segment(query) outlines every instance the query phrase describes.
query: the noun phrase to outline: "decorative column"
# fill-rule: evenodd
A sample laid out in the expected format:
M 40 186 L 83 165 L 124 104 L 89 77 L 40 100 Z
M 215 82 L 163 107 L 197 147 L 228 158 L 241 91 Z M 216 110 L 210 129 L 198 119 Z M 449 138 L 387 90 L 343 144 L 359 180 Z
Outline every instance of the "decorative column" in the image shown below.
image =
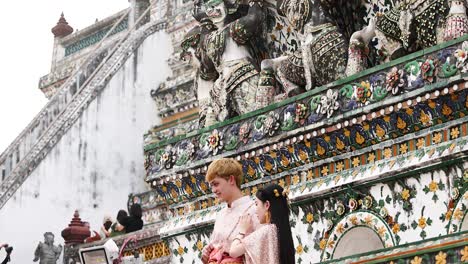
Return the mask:
M 73 29 L 68 23 L 65 18 L 63 13 L 62 13 L 56 26 L 54 26 L 51 30 L 54 36 L 54 42 L 53 55 L 51 67 L 51 72 L 53 72 L 55 68 L 56 64 L 56 62 L 63 58 L 63 54 L 59 54 L 62 56 L 59 56 L 58 51 L 58 50 L 60 46 L 60 40 L 65 37 L 69 35 L 74 31 Z
M 78 211 L 76 210 L 72 219 L 68 227 L 63 230 L 61 234 L 65 241 L 64 255 L 64 259 L 63 263 L 69 264 L 73 264 L 79 262 L 78 249 L 77 245 L 84 243 L 84 240 L 91 235 L 91 233 L 88 225 L 81 221 Z

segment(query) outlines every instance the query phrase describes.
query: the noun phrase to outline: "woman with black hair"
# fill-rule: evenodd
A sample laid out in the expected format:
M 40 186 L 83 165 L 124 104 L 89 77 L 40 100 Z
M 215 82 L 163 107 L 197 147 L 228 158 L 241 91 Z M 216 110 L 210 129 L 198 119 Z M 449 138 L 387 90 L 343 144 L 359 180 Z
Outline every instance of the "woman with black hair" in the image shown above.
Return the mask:
M 240 231 L 230 248 L 229 253 L 230 257 L 236 257 L 244 255 L 246 264 L 295 264 L 295 252 L 289 220 L 289 216 L 290 212 L 287 200 L 287 195 L 283 188 L 276 184 L 270 184 L 256 193 L 256 214 L 261 224 L 259 228 L 247 236 L 244 235 L 249 232 L 252 227 L 252 221 L 251 216 L 243 216 L 239 223 Z

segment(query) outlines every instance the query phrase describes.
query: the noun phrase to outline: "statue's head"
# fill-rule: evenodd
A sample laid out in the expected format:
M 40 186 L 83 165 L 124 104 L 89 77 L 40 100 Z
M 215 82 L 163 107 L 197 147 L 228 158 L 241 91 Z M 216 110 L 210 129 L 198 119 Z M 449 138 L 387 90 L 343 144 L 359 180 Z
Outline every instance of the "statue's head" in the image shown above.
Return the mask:
M 200 24 L 195 26 L 186 33 L 183 38 L 181 44 L 182 51 L 180 55 L 180 59 L 188 62 L 197 69 L 199 67 L 202 59 L 201 56 L 202 49 L 201 44 L 205 36 L 216 29 L 216 27 L 211 20 L 205 14 L 204 16 L 198 16 Z
M 214 24 L 218 24 L 224 22 L 224 21 L 228 14 L 228 9 L 224 1 L 225 0 L 205 0 L 204 3 L 205 11 L 208 18 L 212 20 Z
M 44 232 L 44 242 L 47 244 L 52 245 L 54 242 L 54 234 L 50 232 L 46 232 L 45 234 Z

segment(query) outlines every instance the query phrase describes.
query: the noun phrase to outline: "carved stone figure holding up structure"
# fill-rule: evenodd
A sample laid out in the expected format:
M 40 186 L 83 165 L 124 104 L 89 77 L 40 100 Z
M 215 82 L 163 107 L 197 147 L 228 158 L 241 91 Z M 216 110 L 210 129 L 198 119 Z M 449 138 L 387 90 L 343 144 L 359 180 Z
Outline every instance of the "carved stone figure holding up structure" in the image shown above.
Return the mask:
M 46 232 L 45 234 L 44 232 L 44 243 L 40 241 L 35 251 L 35 258 L 32 260 L 36 263 L 39 259 L 39 264 L 56 264 L 57 261 L 61 254 L 62 250 L 62 246 L 59 244 L 58 246 L 54 246 L 54 234 L 50 232 Z
M 198 86 L 198 94 L 205 94 L 208 90 L 210 95 L 209 107 L 217 121 L 222 121 L 233 116 L 247 113 L 255 109 L 255 99 L 259 77 L 259 66 L 256 59 L 255 48 L 251 41 L 261 32 L 261 23 L 264 17 L 261 5 L 258 1 L 251 1 L 246 15 L 244 6 L 240 7 L 238 1 L 224 0 L 204 0 L 198 7 L 198 13 L 202 12 L 206 15 L 205 19 L 201 24 L 201 31 L 209 27 L 202 36 L 194 38 L 195 42 L 189 45 L 197 51 L 197 60 L 201 62 L 199 70 L 201 79 L 205 82 L 203 92 Z M 214 120 L 207 119 L 207 125 L 211 124 Z M 206 67 L 208 65 L 215 67 Z
M 466 34 L 468 21 L 465 2 L 461 0 L 403 0 L 389 6 L 383 14 L 379 12 L 372 16 L 367 16 L 365 3 L 360 0 L 199 0 L 195 3 L 194 17 L 200 23 L 187 34 L 182 44 L 184 57 L 191 58 L 197 71 L 196 85 L 200 109 L 200 127 L 208 126 L 235 116 L 244 114 L 270 104 L 357 73 L 377 64 L 401 57 L 406 54 L 432 46 L 443 40 L 450 40 Z M 285 36 L 294 31 L 294 43 L 301 43 L 293 49 L 287 48 L 294 45 Z M 272 52 L 276 44 L 281 45 L 283 52 Z M 286 27 L 288 33 L 284 35 L 281 30 Z M 275 34 L 283 36 L 277 39 Z

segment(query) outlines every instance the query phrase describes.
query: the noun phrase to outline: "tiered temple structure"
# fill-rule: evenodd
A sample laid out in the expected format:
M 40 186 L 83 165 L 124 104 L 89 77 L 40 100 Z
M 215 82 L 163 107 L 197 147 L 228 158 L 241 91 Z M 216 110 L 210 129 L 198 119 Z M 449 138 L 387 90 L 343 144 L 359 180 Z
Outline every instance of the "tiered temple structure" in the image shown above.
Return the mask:
M 216 214 L 223 206 L 211 192 L 204 175 L 210 162 L 221 157 L 234 157 L 242 164 L 245 176 L 241 191 L 250 196 L 264 185 L 273 182 L 289 189 L 292 213 L 291 220 L 297 263 L 463 263 L 468 261 L 467 217 L 468 155 L 468 21 L 465 2 L 452 0 L 385 1 L 321 0 L 235 1 L 225 0 L 197 1 L 133 0 L 130 9 L 103 21 L 102 27 L 88 32 L 106 32 L 100 47 L 90 50 L 84 66 L 40 84 L 40 88 L 57 103 L 57 111 L 49 111 L 51 122 L 37 121 L 43 128 L 36 139 L 24 140 L 35 131 L 32 127 L 0 156 L 0 164 L 5 172 L 0 194 L 1 218 L 14 211 L 15 196 L 28 182 L 45 158 L 68 147 L 55 146 L 67 139 L 67 135 L 88 138 L 72 127 L 86 125 L 89 108 L 96 104 L 98 117 L 92 124 L 117 125 L 111 107 L 101 115 L 99 100 L 105 105 L 120 88 L 131 97 L 117 101 L 138 120 L 142 110 L 159 114 L 158 121 L 149 119 L 128 124 L 147 130 L 139 144 L 144 151 L 121 154 L 117 160 L 133 160 L 129 175 L 119 175 L 120 170 L 105 170 L 96 164 L 82 167 L 81 174 L 96 179 L 102 172 L 115 173 L 125 181 L 116 185 L 106 176 L 80 193 L 92 192 L 97 195 L 84 204 L 65 199 L 68 213 L 61 214 L 65 227 L 73 208 L 82 208 L 81 219 L 92 218 L 92 214 L 121 208 L 108 198 L 128 196 L 127 207 L 137 202 L 143 206 L 145 227 L 139 232 L 115 238 L 119 246 L 127 237 L 136 235 L 138 242 L 127 247 L 126 255 L 138 249 L 146 263 L 200 263 L 201 250 L 208 242 Z M 77 62 L 87 54 L 86 47 L 80 54 L 81 37 L 76 33 L 66 36 L 62 28 L 56 38 L 57 66 Z M 100 243 L 66 246 L 64 263 L 77 263 L 76 249 Z M 123 151 L 91 140 L 94 153 L 103 147 L 113 155 Z M 148 189 L 122 187 L 144 181 Z M 139 131 L 134 129 L 120 131 L 127 139 Z M 120 165 L 92 156 L 112 168 Z M 115 130 L 98 131 L 104 136 L 117 134 Z M 100 188 L 98 184 L 107 184 L 119 191 Z M 149 97 L 156 105 L 145 103 Z M 137 96 L 142 90 L 148 92 L 143 96 Z M 58 166 L 49 160 L 47 166 Z

